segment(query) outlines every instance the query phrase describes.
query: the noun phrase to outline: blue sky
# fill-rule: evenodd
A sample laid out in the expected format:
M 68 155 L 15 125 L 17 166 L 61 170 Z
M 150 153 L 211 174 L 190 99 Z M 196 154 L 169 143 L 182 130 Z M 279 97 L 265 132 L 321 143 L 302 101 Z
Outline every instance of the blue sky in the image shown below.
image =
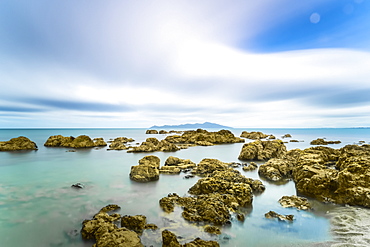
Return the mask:
M 284 0 L 238 1 L 214 0 L 197 1 L 193 0 L 124 1 L 70 0 L 57 1 L 41 0 L 29 1 L 0 0 L 0 127 L 147 127 L 155 125 L 191 123 L 208 121 L 235 127 L 343 127 L 370 126 L 370 0 L 314 0 L 306 1 Z

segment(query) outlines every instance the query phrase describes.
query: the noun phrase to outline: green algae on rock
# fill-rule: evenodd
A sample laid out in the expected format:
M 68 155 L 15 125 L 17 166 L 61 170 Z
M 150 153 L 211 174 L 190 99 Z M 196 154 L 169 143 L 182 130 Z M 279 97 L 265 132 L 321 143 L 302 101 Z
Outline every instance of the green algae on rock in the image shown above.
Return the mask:
M 107 145 L 103 138 L 95 138 L 93 141 L 89 136 L 83 135 L 81 135 L 77 137 L 76 138 L 71 136 L 69 137 L 65 137 L 61 135 L 57 135 L 53 136 L 50 136 L 46 142 L 45 141 L 44 146 L 49 147 L 61 147 L 82 148 L 89 148 L 101 146 L 105 146 Z
M 133 147 L 126 152 L 154 152 L 158 151 L 167 152 L 174 152 L 180 150 L 180 148 L 176 146 L 176 145 L 165 140 L 161 140 L 160 142 L 157 138 L 147 138 L 145 142 L 142 142 L 140 146 L 136 147 Z
M 284 158 L 286 153 L 286 147 L 282 141 L 280 140 L 264 141 L 258 140 L 253 142 L 244 144 L 238 158 L 240 160 L 267 160 L 273 158 Z
M 293 196 L 283 196 L 280 200 L 279 198 L 279 202 L 283 207 L 288 208 L 294 207 L 300 210 L 307 210 L 312 209 L 312 207 L 310 203 L 308 202 L 307 198 L 295 196 L 296 195 L 291 195 Z
M 321 138 L 319 138 L 310 142 L 311 145 L 322 145 L 335 144 L 339 144 L 342 142 L 338 140 L 339 141 L 327 141 Z
M 265 214 L 265 218 L 271 219 L 276 218 L 280 221 L 292 222 L 294 219 L 294 215 L 282 215 L 277 213 L 273 211 L 269 211 L 269 212 Z
M 271 135 L 268 135 L 258 131 L 259 132 L 253 132 L 255 131 L 251 132 L 243 131 L 240 136 L 241 137 L 248 138 L 246 139 L 251 139 L 255 140 L 264 139 L 270 136 Z
M 131 167 L 130 175 L 130 179 L 135 181 L 138 182 L 146 182 L 155 181 L 159 179 L 159 172 L 160 160 L 157 156 L 149 155 L 151 156 L 146 156 L 139 160 L 139 165 Z
M 163 232 L 162 230 L 162 247 L 219 247 L 219 244 L 215 241 L 206 241 L 199 238 L 197 238 L 194 240 L 188 243 L 183 244 L 183 245 L 179 243 L 175 234 L 168 230 L 164 230 Z
M 9 141 L 1 142 L 0 143 L 0 151 L 10 151 L 29 150 L 37 150 L 38 148 L 35 142 L 32 141 L 26 137 L 22 136 L 19 137 L 10 139 Z

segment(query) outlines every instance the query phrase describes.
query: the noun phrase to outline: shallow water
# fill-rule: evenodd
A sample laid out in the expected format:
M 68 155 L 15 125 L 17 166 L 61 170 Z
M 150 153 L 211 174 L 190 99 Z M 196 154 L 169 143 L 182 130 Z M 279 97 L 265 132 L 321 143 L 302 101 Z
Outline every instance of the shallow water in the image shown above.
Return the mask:
M 143 214 L 147 216 L 148 222 L 157 224 L 160 229 L 168 229 L 175 232 L 183 243 L 198 237 L 217 240 L 223 246 L 322 246 L 352 244 L 347 246 L 364 246 L 370 242 L 363 229 L 369 232 L 369 225 L 365 219 L 370 217 L 368 209 L 327 205 L 314 201 L 316 210 L 308 212 L 282 208 L 277 201 L 284 195 L 296 195 L 293 181 L 279 185 L 263 181 L 267 190 L 260 195 L 254 197 L 253 207 L 246 210 L 246 220 L 242 223 L 234 220 L 231 227 L 223 227 L 221 236 L 212 236 L 202 231 L 201 227 L 186 222 L 181 216 L 181 208 L 177 208 L 174 213 L 166 214 L 160 209 L 158 201 L 169 193 L 175 192 L 184 196 L 198 178 L 183 179 L 185 174 L 175 175 L 161 175 L 160 181 L 142 184 L 129 181 L 130 166 L 138 164 L 138 160 L 149 153 L 134 154 L 123 151 L 107 151 L 107 147 L 96 149 L 86 149 L 70 152 L 65 148 L 47 148 L 42 145 L 50 135 L 76 136 L 86 134 L 93 138 L 102 137 L 106 140 L 121 136 L 131 137 L 140 143 L 148 137 L 163 138 L 167 135 L 146 135 L 144 129 L 29 129 L 27 130 L 0 130 L 0 141 L 23 135 L 38 143 L 39 150 L 23 152 L 0 152 L 0 232 L 1 246 L 11 247 L 22 246 L 91 246 L 93 242 L 83 242 L 80 236 L 81 222 L 91 217 L 107 204 L 115 203 L 123 207 L 119 213 L 130 215 Z M 364 140 L 367 144 L 370 140 L 370 129 L 257 129 L 268 134 L 273 134 L 278 138 L 289 132 L 293 136 L 284 140 L 296 139 L 304 141 L 297 143 L 286 143 L 288 149 L 299 148 L 303 149 L 308 147 L 311 140 L 324 137 L 328 140 L 342 140 L 341 144 L 329 146 L 337 148 Z M 203 147 L 192 147 L 172 153 L 155 152 L 150 154 L 160 157 L 162 166 L 167 157 L 172 156 L 189 159 L 197 163 L 204 158 L 216 158 L 225 162 L 239 162 L 237 158 L 243 143 Z M 280 222 L 263 218 L 270 209 L 282 214 L 295 214 L 295 219 L 293 223 Z M 142 240 L 145 245 L 161 246 L 160 231 L 148 231 L 142 235 Z M 257 171 L 245 172 L 239 169 L 246 177 L 259 178 Z M 69 187 L 76 182 L 84 183 L 85 189 L 77 190 Z M 234 128 L 233 133 L 238 136 L 242 130 Z

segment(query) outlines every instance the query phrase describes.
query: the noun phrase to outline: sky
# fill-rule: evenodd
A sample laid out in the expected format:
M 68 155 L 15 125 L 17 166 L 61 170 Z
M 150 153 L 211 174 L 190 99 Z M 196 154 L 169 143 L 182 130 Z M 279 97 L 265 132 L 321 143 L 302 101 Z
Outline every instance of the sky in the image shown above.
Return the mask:
M 77 0 L 0 0 L 0 128 L 112 127 L 137 127 L 148 128 L 153 125 L 172 125 L 190 123 L 212 122 L 239 128 L 370 127 L 370 0 L 262 0 L 258 1 L 236 0 L 134 0 Z

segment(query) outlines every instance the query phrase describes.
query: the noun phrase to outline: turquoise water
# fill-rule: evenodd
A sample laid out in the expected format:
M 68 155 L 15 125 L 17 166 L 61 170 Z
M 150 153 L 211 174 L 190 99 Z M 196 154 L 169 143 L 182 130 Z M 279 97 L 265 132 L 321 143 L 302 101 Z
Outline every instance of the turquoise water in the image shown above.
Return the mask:
M 198 178 L 183 179 L 184 174 L 176 175 L 161 175 L 159 181 L 143 184 L 130 181 L 129 174 L 131 166 L 138 164 L 138 160 L 149 153 L 135 154 L 124 151 L 107 151 L 107 148 L 87 149 L 70 152 L 65 148 L 47 148 L 42 145 L 50 135 L 76 136 L 86 134 L 93 138 L 102 137 L 106 140 L 121 136 L 134 138 L 136 142 L 141 142 L 149 137 L 163 138 L 167 135 L 145 135 L 145 129 L 9 129 L 0 131 L 0 141 L 24 135 L 37 143 L 39 150 L 23 152 L 0 152 L 0 232 L 1 246 L 9 247 L 26 246 L 92 246 L 92 242 L 84 242 L 74 230 L 80 230 L 82 220 L 91 218 L 99 209 L 108 204 L 115 203 L 122 207 L 120 213 L 130 215 L 143 214 L 147 216 L 149 223 L 155 223 L 162 229 L 169 229 L 182 237 L 180 241 L 187 242 L 197 237 L 216 240 L 223 246 L 304 246 L 317 243 L 324 245 L 335 239 L 327 212 L 342 210 L 334 205 L 325 205 L 314 201 L 317 210 L 308 212 L 282 208 L 277 201 L 284 195 L 296 195 L 293 181 L 280 185 L 264 181 L 266 192 L 254 198 L 252 209 L 246 209 L 246 220 L 242 223 L 235 220 L 231 227 L 222 228 L 223 235 L 213 236 L 203 232 L 201 228 L 182 219 L 180 207 L 172 214 L 163 213 L 158 204 L 159 199 L 174 191 L 183 196 Z M 342 140 L 341 144 L 329 146 L 336 148 L 361 141 L 370 142 L 370 129 L 233 129 L 233 133 L 238 136 L 243 130 L 252 131 L 258 130 L 268 134 L 273 134 L 278 138 L 289 132 L 293 138 L 304 142 L 286 144 L 288 149 L 299 148 L 303 149 L 308 147 L 311 140 L 324 137 L 328 140 Z M 193 147 L 173 153 L 150 153 L 159 157 L 162 165 L 168 156 L 190 159 L 197 163 L 204 158 L 215 158 L 225 162 L 239 162 L 237 158 L 243 143 L 205 147 Z M 295 221 L 289 224 L 263 218 L 270 209 L 282 214 L 295 214 Z M 160 231 L 155 232 L 147 231 L 142 235 L 142 240 L 145 245 L 161 246 Z M 78 182 L 85 184 L 84 190 L 75 190 L 69 186 Z M 257 171 L 245 172 L 240 170 L 246 177 L 259 178 Z

